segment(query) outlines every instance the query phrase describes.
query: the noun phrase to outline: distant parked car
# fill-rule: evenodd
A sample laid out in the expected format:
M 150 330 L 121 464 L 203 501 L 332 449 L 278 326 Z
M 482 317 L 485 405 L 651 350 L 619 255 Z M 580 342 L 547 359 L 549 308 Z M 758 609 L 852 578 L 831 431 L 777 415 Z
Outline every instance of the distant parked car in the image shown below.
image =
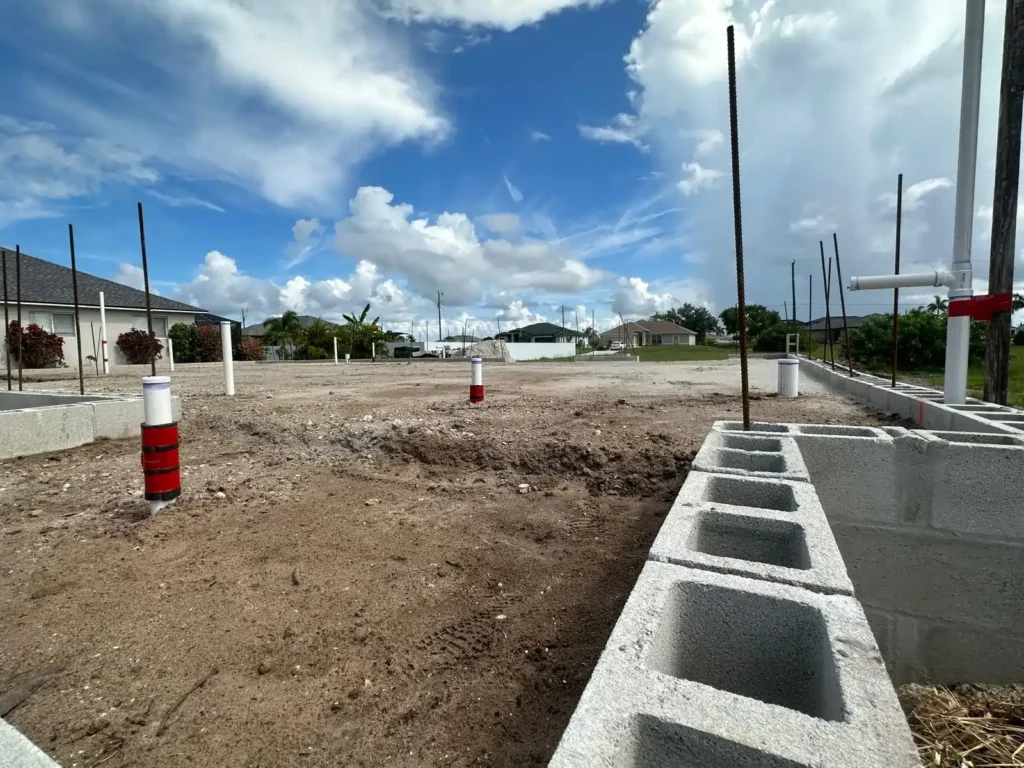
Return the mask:
M 616 342 L 610 343 L 609 349 L 613 351 L 620 351 L 625 349 L 625 345 L 621 342 Z

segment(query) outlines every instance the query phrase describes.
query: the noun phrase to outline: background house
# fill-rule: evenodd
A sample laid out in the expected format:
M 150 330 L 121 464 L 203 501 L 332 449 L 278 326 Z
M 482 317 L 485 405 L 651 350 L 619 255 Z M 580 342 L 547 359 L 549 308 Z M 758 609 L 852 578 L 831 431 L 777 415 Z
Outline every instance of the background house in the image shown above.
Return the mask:
M 688 345 L 696 345 L 697 333 L 670 321 L 652 321 L 629 322 L 600 334 L 602 346 L 615 342 L 620 342 L 629 346 Z
M 147 330 L 145 292 L 80 271 L 77 275 L 80 325 L 76 330 L 72 273 L 70 268 L 21 253 L 21 288 L 22 324 L 26 327 L 33 323 L 64 338 L 64 362 L 70 367 L 78 367 L 76 332 L 81 335 L 82 356 L 101 357 L 99 295 L 103 291 L 105 301 L 109 359 L 113 366 L 127 362 L 115 344 L 119 335 L 134 328 Z M 151 293 L 153 332 L 166 345 L 168 329 L 176 323 L 192 324 L 205 310 Z M 15 252 L 4 248 L 6 255 L 7 309 L 10 322 L 17 319 Z M 6 326 L 0 344 L 0 364 L 6 365 Z M 4 302 L 0 287 L 0 305 Z
M 839 342 L 843 332 L 843 319 L 841 314 L 832 314 L 830 318 L 830 334 L 826 327 L 826 318 L 822 317 L 814 320 L 809 323 L 800 323 L 801 327 L 809 332 L 810 337 L 817 342 L 826 342 L 831 335 L 831 342 Z M 881 313 L 875 313 L 863 316 L 846 316 L 847 327 L 851 330 L 878 316 Z
M 584 338 L 585 334 L 560 326 L 551 323 L 541 322 L 503 332 L 495 335 L 494 339 L 512 343 L 533 343 L 572 342 Z

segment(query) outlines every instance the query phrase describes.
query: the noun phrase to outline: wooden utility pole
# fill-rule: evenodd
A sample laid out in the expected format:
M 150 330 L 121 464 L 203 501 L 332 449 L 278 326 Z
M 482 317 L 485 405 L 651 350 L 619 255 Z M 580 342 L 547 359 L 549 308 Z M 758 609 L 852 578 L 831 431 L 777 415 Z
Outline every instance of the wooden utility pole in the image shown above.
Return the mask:
M 439 342 L 443 341 L 442 331 L 441 312 L 443 293 L 444 292 L 438 291 L 437 294 L 438 323 L 439 329 L 439 336 L 438 340 Z
M 1020 165 L 1022 114 L 1024 110 L 1024 0 L 1007 0 L 1005 20 L 996 157 L 988 292 L 990 296 L 1012 293 L 1016 221 Z M 988 326 L 984 396 L 986 401 L 1007 405 L 1011 343 L 1011 311 L 994 312 Z

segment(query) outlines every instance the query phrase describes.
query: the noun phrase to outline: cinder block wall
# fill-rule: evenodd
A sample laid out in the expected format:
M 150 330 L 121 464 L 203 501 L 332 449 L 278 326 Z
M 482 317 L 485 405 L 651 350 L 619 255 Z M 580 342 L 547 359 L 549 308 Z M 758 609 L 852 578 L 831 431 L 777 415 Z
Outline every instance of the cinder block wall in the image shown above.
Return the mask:
M 803 768 L 909 768 L 919 764 L 910 734 L 867 618 L 856 598 L 807 466 L 788 425 L 760 424 L 754 433 L 733 432 L 721 423 L 706 441 L 649 554 L 649 560 L 629 598 L 551 763 L 555 768 L 651 768 L 689 766 L 705 768 Z
M 1020 486 L 1024 473 L 1024 439 L 996 434 L 832 427 L 832 435 L 813 434 L 815 427 L 790 425 L 841 552 L 857 596 L 864 607 L 895 682 L 956 682 L 1019 683 L 1024 677 L 1024 497 Z

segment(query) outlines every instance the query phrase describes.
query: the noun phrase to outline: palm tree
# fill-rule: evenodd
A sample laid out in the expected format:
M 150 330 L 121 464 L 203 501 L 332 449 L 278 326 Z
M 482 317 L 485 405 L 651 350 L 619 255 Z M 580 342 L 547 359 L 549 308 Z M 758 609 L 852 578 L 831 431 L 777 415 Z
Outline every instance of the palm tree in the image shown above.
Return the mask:
M 1014 293 L 1012 301 L 1012 312 L 1016 312 L 1020 310 L 1024 309 L 1024 294 L 1018 293 Z
M 303 330 L 299 318 L 298 313 L 293 310 L 287 310 L 279 317 L 268 318 L 264 323 L 265 331 L 264 342 L 269 345 L 286 347 L 294 354 L 294 346 L 301 336 Z
M 301 344 L 305 356 L 311 359 L 325 359 L 328 355 L 328 347 L 331 343 L 332 335 L 330 326 L 319 318 L 315 318 L 301 334 Z
M 353 357 L 360 358 L 370 357 L 376 349 L 377 355 L 387 355 L 387 349 L 384 343 L 387 335 L 379 325 L 379 316 L 367 324 L 366 319 L 369 313 L 371 305 L 367 303 L 359 316 L 354 315 L 342 314 L 347 324 L 338 329 L 339 342 L 347 344 Z
M 945 314 L 948 310 L 948 300 L 936 294 L 933 301 L 928 305 L 927 310 L 934 314 Z

